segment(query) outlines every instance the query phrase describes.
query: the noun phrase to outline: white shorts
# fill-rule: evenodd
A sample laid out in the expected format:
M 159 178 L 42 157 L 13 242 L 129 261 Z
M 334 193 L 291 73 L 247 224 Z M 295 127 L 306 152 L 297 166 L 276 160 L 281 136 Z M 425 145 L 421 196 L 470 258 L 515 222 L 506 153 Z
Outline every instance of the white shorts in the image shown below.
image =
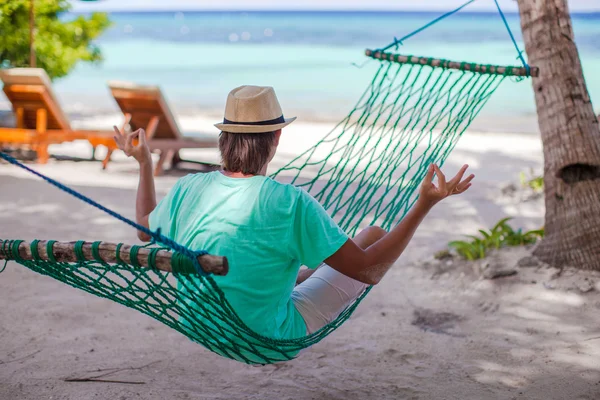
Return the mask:
M 308 278 L 303 282 L 295 287 L 291 296 L 296 308 L 302 316 L 307 326 L 307 333 L 311 334 L 331 322 L 357 298 L 361 295 L 368 285 L 353 279 L 337 271 L 324 263 Z

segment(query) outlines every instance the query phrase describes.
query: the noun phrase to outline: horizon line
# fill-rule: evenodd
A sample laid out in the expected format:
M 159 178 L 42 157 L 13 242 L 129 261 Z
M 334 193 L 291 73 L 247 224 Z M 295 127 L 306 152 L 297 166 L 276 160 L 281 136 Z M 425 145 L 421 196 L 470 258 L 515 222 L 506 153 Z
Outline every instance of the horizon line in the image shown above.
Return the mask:
M 359 8 L 353 9 L 287 9 L 283 8 L 263 9 L 259 8 L 249 9 L 226 8 L 220 9 L 213 8 L 175 9 L 153 8 L 141 9 L 134 9 L 117 8 L 113 9 L 91 10 L 72 9 L 67 12 L 72 13 L 84 13 L 97 12 L 120 13 L 221 13 L 225 12 L 246 13 L 256 13 L 260 12 L 275 13 L 370 13 L 418 13 L 439 14 L 443 10 L 431 9 L 422 9 L 422 10 L 410 8 L 404 9 L 397 8 L 391 9 L 363 9 Z M 467 14 L 497 14 L 498 12 L 494 10 L 474 9 L 475 10 L 462 11 L 456 15 Z M 600 6 L 596 9 L 571 11 L 570 15 L 593 14 L 600 14 Z M 518 15 L 519 11 L 505 11 L 504 14 L 514 15 Z

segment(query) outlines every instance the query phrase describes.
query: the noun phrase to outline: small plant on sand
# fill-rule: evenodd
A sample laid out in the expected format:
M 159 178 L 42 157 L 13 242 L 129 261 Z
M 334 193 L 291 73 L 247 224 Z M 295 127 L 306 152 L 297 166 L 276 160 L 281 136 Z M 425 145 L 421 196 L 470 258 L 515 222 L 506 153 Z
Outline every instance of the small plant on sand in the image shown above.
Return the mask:
M 523 232 L 521 229 L 515 230 L 507 223 L 512 218 L 506 218 L 501 220 L 489 231 L 483 230 L 479 230 L 480 236 L 468 235 L 471 240 L 467 241 L 454 241 L 449 243 L 449 247 L 455 250 L 458 255 L 470 261 L 484 258 L 489 250 L 510 246 L 518 246 L 532 244 L 536 243 L 536 241 L 544 236 L 544 229 L 534 230 Z
M 520 180 L 522 187 L 526 187 L 531 189 L 536 193 L 543 193 L 544 183 L 543 176 L 535 176 L 532 170 L 528 177 L 525 172 L 521 172 L 520 176 Z

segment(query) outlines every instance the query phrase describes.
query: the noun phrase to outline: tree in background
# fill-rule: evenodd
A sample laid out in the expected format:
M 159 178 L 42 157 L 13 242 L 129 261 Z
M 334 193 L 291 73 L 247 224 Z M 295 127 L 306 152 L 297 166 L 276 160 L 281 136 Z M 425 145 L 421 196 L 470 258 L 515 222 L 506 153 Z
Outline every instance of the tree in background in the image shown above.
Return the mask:
M 36 57 L 36 66 L 45 69 L 51 78 L 63 77 L 75 66 L 78 61 L 97 62 L 103 60 L 100 51 L 92 42 L 111 24 L 106 13 L 93 13 L 90 17 L 78 16 L 72 19 L 61 18 L 61 14 L 67 12 L 71 7 L 68 0 L 0 0 L 0 64 L 4 67 L 30 67 L 30 16 L 31 4 L 35 4 L 35 35 L 34 46 Z
M 518 0 L 522 29 L 529 63 L 540 68 L 540 76 L 533 79 L 539 126 L 542 136 L 544 155 L 544 182 L 546 212 L 545 230 L 546 236 L 536 249 L 535 255 L 542 260 L 557 266 L 569 266 L 600 270 L 600 129 L 598 120 L 594 114 L 589 94 L 586 85 L 577 48 L 575 44 L 571 20 L 566 0 Z

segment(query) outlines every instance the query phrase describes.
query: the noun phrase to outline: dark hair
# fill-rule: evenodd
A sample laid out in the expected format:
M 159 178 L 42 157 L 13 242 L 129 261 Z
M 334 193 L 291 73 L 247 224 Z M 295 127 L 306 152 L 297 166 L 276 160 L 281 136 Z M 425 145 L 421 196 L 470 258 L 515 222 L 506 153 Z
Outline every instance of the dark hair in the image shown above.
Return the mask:
M 275 132 L 261 133 L 231 133 L 223 131 L 219 137 L 219 148 L 221 155 L 223 168 L 227 171 L 232 172 L 240 172 L 247 175 L 256 175 L 269 161 L 275 141 Z

